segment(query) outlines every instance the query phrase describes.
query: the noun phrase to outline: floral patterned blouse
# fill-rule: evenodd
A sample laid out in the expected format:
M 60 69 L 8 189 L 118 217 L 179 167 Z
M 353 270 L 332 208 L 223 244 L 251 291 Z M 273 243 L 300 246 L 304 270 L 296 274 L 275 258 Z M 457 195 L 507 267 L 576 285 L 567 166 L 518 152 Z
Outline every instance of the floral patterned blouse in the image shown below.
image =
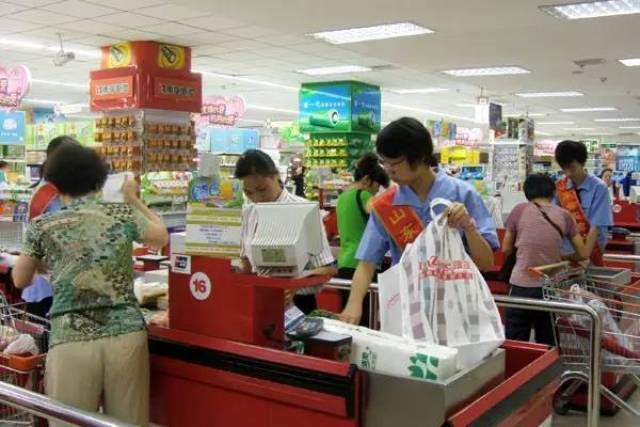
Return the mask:
M 50 346 L 76 341 L 94 340 L 143 330 L 145 326 L 143 317 L 133 292 L 133 270 L 132 249 L 134 241 L 141 241 L 149 222 L 141 213 L 126 204 L 108 203 L 102 201 L 96 196 L 87 196 L 78 199 L 54 213 L 47 213 L 30 223 L 27 229 L 23 253 L 33 258 L 46 261 L 51 274 L 54 298 L 51 314 Z

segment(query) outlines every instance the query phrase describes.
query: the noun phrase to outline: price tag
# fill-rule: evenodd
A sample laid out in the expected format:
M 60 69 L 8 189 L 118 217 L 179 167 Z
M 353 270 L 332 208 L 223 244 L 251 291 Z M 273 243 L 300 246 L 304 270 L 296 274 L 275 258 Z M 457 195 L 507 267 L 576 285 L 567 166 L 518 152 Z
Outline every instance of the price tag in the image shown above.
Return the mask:
M 203 301 L 207 299 L 210 295 L 212 290 L 212 285 L 210 280 L 208 276 L 201 272 L 195 272 L 191 277 L 189 283 L 190 292 L 195 299 L 199 301 Z

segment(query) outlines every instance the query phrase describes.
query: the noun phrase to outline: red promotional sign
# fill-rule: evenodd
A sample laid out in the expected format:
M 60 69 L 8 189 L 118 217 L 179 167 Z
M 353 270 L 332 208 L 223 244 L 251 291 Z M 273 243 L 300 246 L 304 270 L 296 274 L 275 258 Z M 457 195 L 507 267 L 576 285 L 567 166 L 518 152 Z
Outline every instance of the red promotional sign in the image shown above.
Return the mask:
M 92 99 L 100 100 L 119 99 L 131 97 L 133 94 L 133 76 L 122 76 L 124 77 L 110 78 L 91 81 L 91 91 Z
M 555 153 L 555 149 L 558 142 L 548 139 L 545 140 L 537 141 L 534 144 L 534 156 L 539 157 L 553 157 Z
M 154 95 L 159 98 L 166 98 L 170 99 L 177 98 L 187 100 L 196 100 L 199 93 L 197 85 L 193 82 L 183 80 L 157 77 L 155 80 L 155 86 Z

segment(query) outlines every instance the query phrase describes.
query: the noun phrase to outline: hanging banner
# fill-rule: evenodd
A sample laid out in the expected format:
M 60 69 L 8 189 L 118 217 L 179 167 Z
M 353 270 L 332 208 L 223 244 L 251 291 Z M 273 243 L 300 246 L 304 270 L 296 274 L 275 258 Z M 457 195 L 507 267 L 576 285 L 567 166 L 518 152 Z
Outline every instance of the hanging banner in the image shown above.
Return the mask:
M 238 96 L 234 96 L 228 99 L 223 96 L 213 96 L 205 98 L 201 112 L 198 125 L 203 126 L 213 125 L 233 127 L 244 114 L 246 110 L 246 106 L 242 97 Z
M 554 157 L 557 143 L 556 141 L 548 139 L 544 140 L 539 140 L 534 143 L 534 150 L 533 155 L 536 157 Z
M 21 65 L 17 65 L 10 69 L 6 69 L 0 66 L 0 110 L 9 111 L 17 109 L 20 105 L 22 100 L 27 94 L 30 88 L 31 80 L 30 70 L 25 66 Z

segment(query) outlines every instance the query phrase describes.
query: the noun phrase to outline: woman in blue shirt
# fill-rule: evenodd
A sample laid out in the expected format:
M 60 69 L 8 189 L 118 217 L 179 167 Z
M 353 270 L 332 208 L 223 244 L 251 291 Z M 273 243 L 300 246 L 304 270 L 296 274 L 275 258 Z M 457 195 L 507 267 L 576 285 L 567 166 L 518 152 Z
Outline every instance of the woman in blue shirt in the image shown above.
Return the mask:
M 389 176 L 399 186 L 386 191 L 394 191 L 392 197 L 386 192 L 376 198 L 384 197 L 385 193 L 392 206 L 402 209 L 409 206 L 425 227 L 432 219 L 430 213 L 430 203 L 437 198 L 443 198 L 453 202 L 446 213 L 449 226 L 459 229 L 463 234 L 467 250 L 479 269 L 484 270 L 491 268 L 493 264 L 493 251 L 499 248 L 499 244 L 494 223 L 479 194 L 465 182 L 448 176 L 441 171 L 434 171 L 430 166 L 433 162 L 433 144 L 428 130 L 416 119 L 405 117 L 392 122 L 379 133 L 376 142 L 376 149 Z M 340 316 L 343 321 L 358 324 L 362 315 L 362 301 L 366 295 L 377 265 L 390 250 L 393 264 L 399 262 L 403 249 L 396 243 L 397 239 L 389 233 L 384 219 L 375 214 L 370 217 L 356 255 L 359 262 L 354 275 L 348 302 Z

